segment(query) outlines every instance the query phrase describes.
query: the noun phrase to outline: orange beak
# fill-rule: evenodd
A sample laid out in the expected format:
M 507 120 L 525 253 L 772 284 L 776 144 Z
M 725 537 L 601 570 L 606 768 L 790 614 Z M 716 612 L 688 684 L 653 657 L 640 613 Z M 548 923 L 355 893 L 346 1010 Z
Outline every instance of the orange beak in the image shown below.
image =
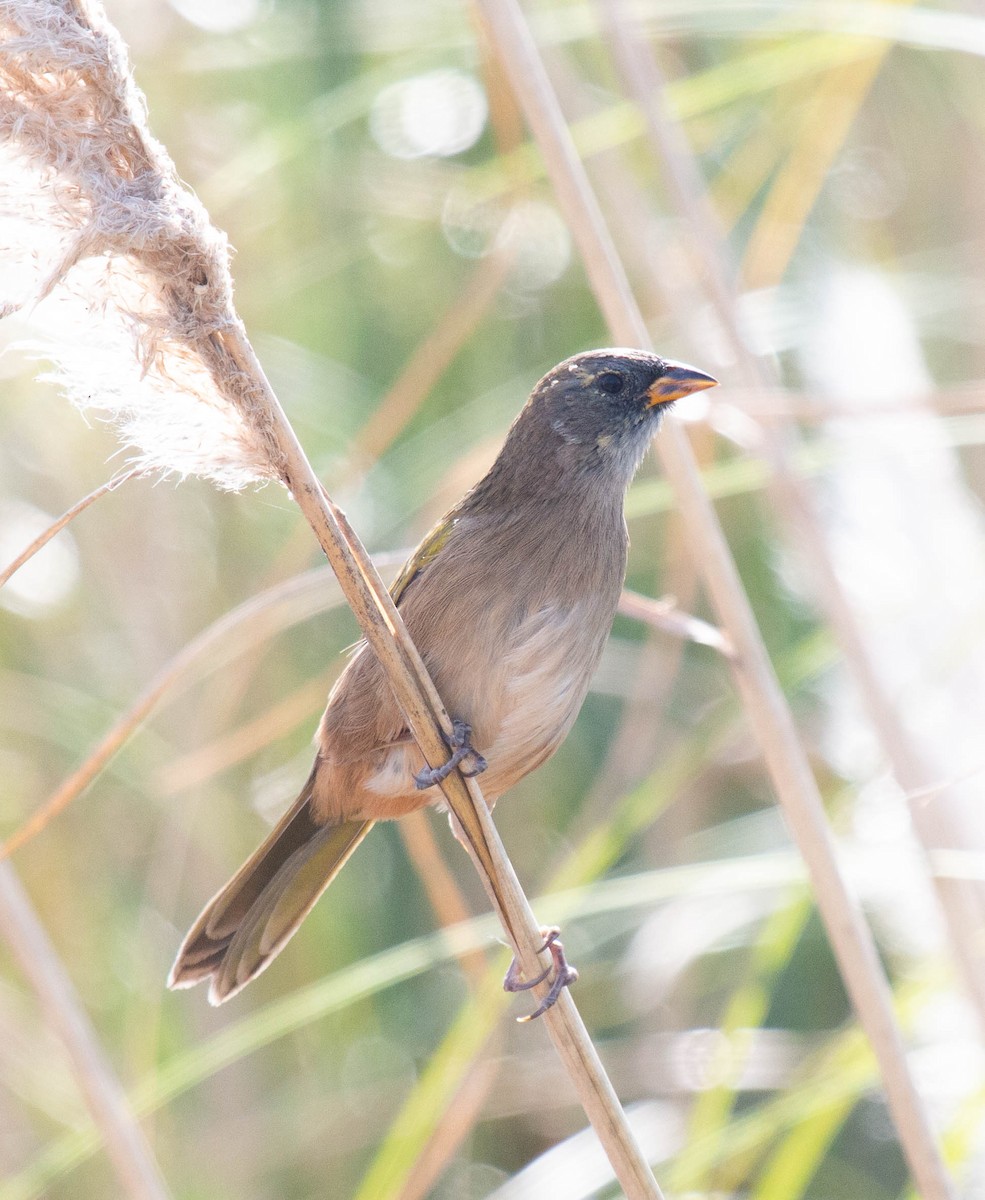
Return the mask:
M 718 382 L 715 378 L 686 364 L 669 361 L 667 371 L 651 385 L 647 392 L 649 399 L 649 408 L 680 399 L 694 392 L 717 386 Z

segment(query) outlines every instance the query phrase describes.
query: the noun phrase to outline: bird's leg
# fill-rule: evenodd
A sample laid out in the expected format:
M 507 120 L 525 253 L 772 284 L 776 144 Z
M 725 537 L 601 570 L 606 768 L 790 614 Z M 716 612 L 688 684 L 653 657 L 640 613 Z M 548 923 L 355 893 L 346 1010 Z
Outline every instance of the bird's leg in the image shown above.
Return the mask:
M 462 720 L 454 719 L 452 736 L 445 739 L 452 753 L 447 761 L 438 767 L 426 766 L 414 776 L 416 787 L 422 791 L 442 782 L 454 769 L 467 759 L 472 759 L 472 766 L 467 770 L 463 769 L 462 774 L 469 778 L 479 774 L 487 768 L 487 761 L 471 744 L 472 727 Z
M 545 940 L 538 953 L 549 948 L 553 961 L 542 973 L 532 980 L 523 982 L 519 981 L 520 967 L 515 956 L 504 979 L 503 986 L 508 993 L 528 990 L 547 979 L 553 969 L 555 973 L 548 993 L 534 1012 L 517 1020 L 523 1024 L 539 1017 L 556 1003 L 563 989 L 576 981 L 578 977 L 578 971 L 568 964 L 564 953 L 563 944 L 559 941 L 560 930 L 557 926 L 542 930 Z

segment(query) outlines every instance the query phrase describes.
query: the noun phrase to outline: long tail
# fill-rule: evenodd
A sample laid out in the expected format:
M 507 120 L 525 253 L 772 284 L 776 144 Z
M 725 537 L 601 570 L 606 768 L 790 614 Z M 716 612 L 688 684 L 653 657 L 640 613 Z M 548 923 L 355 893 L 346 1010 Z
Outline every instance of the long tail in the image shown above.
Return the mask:
M 313 772 L 299 797 L 255 853 L 208 904 L 182 943 L 168 980 L 169 988 L 190 987 L 211 976 L 209 1001 L 216 1006 L 233 996 L 268 966 L 291 937 L 375 822 L 354 820 L 335 825 L 318 824 L 311 816 L 310 800 Z

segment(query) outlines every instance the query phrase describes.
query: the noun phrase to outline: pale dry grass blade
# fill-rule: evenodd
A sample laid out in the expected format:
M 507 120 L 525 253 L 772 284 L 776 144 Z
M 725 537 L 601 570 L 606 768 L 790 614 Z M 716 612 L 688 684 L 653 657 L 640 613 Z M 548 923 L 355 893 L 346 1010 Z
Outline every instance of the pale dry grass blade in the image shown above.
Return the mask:
M 852 626 L 839 634 L 896 782 L 899 800 L 907 799 L 911 824 L 944 910 L 961 977 L 975 1005 L 980 1037 L 985 1031 L 985 951 L 978 933 L 985 918 L 985 891 L 979 883 L 942 880 L 934 869 L 939 850 L 959 847 L 983 849 L 978 790 L 961 785 L 960 776 L 980 762 L 980 727 L 976 716 L 985 668 L 980 632 L 985 583 L 980 567 L 984 532 L 978 500 L 969 493 L 960 461 L 939 423 L 921 402 L 929 378 L 920 343 L 887 277 L 859 271 L 860 292 L 839 294 L 834 318 L 830 300 L 820 307 L 810 337 L 830 339 L 832 327 L 838 330 L 843 362 L 871 363 L 868 381 L 857 367 L 834 384 L 817 365 L 816 344 L 810 374 L 820 389 L 858 400 L 857 421 L 830 423 L 827 433 L 837 450 L 826 476 L 827 523 L 826 545 L 840 571 L 838 599 L 851 616 Z M 913 505 L 913 515 L 904 519 L 905 543 L 893 556 L 893 570 L 901 583 L 880 587 L 888 522 L 880 511 L 879 498 Z M 911 398 L 911 407 L 886 424 L 875 415 L 884 394 Z M 921 801 L 912 798 L 949 775 L 954 782 Z M 871 556 L 851 559 L 849 545 L 871 547 Z M 853 338 L 852 329 L 871 316 L 872 330 Z M 950 639 L 961 639 L 961 651 L 951 652 Z M 911 675 L 915 682 L 903 686 L 900 672 Z
M 326 604 L 324 592 L 330 578 L 329 573 L 323 568 L 289 580 L 250 600 L 226 614 L 189 643 L 163 667 L 129 709 L 112 727 L 91 753 L 39 808 L 0 845 L 0 861 L 15 853 L 46 828 L 48 824 L 80 796 L 163 700 L 176 698 L 183 683 L 212 658 L 241 654 L 253 649 L 258 641 L 324 608 Z M 379 562 L 392 564 L 399 556 L 383 555 Z
M 724 630 L 737 651 L 735 678 L 775 787 L 811 875 L 817 900 L 847 987 L 879 1063 L 890 1109 L 916 1185 L 927 1200 L 941 1200 L 954 1194 L 929 1119 L 907 1064 L 904 1044 L 893 1013 L 891 993 L 869 928 L 840 870 L 821 797 L 711 503 L 701 488 L 685 433 L 678 423 L 669 420 L 657 446 L 693 539 L 694 551 Z M 617 341 L 647 346 L 647 332 L 533 39 L 516 0 L 478 0 L 492 40 L 519 96 L 603 311 Z
M 835 155 L 841 148 L 862 102 L 878 75 L 891 43 L 874 43 L 873 52 L 867 56 L 834 69 L 822 78 L 803 115 L 800 129 L 791 144 L 791 151 L 771 189 L 746 249 L 742 269 L 747 285 L 754 288 L 773 285 L 784 275 L 795 250 L 808 216 L 816 201 Z M 910 4 L 913 0 L 893 0 L 898 4 Z
M 11 863 L 0 863 L 0 929 L 24 975 L 29 980 L 48 1025 L 57 1033 L 72 1064 L 74 1076 L 119 1179 L 121 1193 L 132 1200 L 167 1200 L 170 1194 L 151 1149 L 129 1107 L 123 1087 L 114 1074 L 68 976 L 28 898 Z
M 619 612 L 681 640 L 711 647 L 727 658 L 735 658 L 735 652 L 728 638 L 715 626 L 680 609 L 674 596 L 656 600 L 642 595 L 630 589 L 624 589 L 619 602 Z
M 4 586 L 15 573 L 47 544 L 76 517 L 98 499 L 115 490 L 130 480 L 143 473 L 140 469 L 136 468 L 128 472 L 118 475 L 83 498 L 65 512 L 26 547 L 7 567 L 0 571 L 0 587 Z

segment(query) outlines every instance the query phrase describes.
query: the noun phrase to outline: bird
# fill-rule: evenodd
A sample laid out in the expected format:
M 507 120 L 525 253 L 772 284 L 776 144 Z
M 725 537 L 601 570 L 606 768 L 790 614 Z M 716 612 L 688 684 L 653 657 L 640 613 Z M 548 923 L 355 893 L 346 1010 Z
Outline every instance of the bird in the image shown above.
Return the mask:
M 453 721 L 448 762 L 431 767 L 412 738 L 375 653 L 362 642 L 333 686 L 316 734 L 314 765 L 299 795 L 256 851 L 205 908 L 183 941 L 167 982 L 182 989 L 210 979 L 209 1001 L 217 1005 L 237 994 L 273 961 L 375 823 L 444 803 L 440 783 L 456 765 L 466 774 L 481 774 L 482 793 L 489 805 L 554 754 L 575 722 L 609 633 L 625 577 L 629 542 L 624 513 L 624 496 L 667 410 L 676 400 L 718 383 L 712 376 L 685 364 L 632 348 L 608 348 L 579 353 L 555 366 L 535 385 L 488 473 L 426 535 L 391 585 L 392 596 Z M 562 962 L 554 931 L 548 938 L 561 978 Z

